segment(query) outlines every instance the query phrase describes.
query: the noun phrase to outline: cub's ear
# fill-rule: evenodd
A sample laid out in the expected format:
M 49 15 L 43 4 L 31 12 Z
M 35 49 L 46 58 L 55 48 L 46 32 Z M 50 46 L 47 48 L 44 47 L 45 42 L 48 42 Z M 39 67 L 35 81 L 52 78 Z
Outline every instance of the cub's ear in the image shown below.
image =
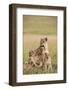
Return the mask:
M 40 38 L 42 39 L 39 41 L 43 42 L 44 40 L 44 38 Z
M 44 43 L 43 42 L 43 39 L 41 37 L 40 44 Z
M 44 40 L 43 39 L 42 37 L 40 41 Z

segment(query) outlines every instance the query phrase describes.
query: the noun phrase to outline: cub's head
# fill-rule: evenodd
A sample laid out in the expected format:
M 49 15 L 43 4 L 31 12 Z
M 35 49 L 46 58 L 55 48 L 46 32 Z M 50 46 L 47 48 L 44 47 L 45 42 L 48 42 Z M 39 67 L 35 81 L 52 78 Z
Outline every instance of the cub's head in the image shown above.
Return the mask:
M 29 53 L 29 57 L 33 56 L 34 55 L 34 51 L 32 50 L 30 50 Z

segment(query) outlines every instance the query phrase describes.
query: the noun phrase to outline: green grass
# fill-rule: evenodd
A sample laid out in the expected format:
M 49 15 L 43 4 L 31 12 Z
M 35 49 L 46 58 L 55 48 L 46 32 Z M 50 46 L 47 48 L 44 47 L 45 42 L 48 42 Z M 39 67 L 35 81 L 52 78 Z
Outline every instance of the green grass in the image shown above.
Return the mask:
M 47 16 L 44 17 L 40 16 L 28 16 L 24 15 L 23 19 L 24 17 L 24 50 L 23 51 L 24 55 L 23 59 L 24 57 L 24 65 L 27 61 L 28 63 L 28 58 L 29 50 L 34 49 L 35 50 L 39 45 L 40 40 L 42 37 L 47 35 L 48 39 L 49 50 L 52 61 L 52 65 L 53 69 L 52 71 L 47 71 L 41 68 L 32 67 L 29 71 L 28 68 L 24 69 L 24 73 L 22 74 L 36 74 L 51 73 L 57 73 L 57 35 L 56 37 L 57 33 L 57 17 Z
M 51 16 L 47 17 L 49 16 L 43 17 L 45 16 L 41 17 L 43 16 L 26 16 L 26 15 L 22 18 L 24 18 L 24 33 L 37 34 L 50 35 L 55 35 L 57 31 L 57 17 L 55 16 Z

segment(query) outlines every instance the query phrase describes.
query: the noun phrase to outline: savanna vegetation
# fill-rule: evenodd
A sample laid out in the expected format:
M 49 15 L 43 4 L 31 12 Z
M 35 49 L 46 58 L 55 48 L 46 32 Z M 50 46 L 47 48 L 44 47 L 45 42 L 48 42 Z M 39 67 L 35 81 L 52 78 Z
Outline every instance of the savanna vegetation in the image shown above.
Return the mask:
M 38 68 L 34 67 L 29 70 L 28 68 L 27 68 L 23 70 L 23 74 L 36 74 L 51 73 L 56 73 L 57 71 L 57 17 L 51 16 L 29 16 L 25 15 L 23 16 L 24 22 L 23 27 L 24 25 L 24 32 L 23 30 L 24 34 L 24 41 L 23 39 L 24 45 L 23 55 L 24 53 L 23 57 L 24 55 L 23 60 L 23 65 L 24 63 L 23 67 L 28 61 L 28 58 L 29 50 L 34 49 L 35 49 L 39 46 L 40 40 L 42 37 L 47 36 L 48 38 L 48 43 L 50 55 L 52 60 L 52 64 L 53 70 L 51 71 L 47 71 L 47 73 L 44 69 L 43 71 L 42 68 Z

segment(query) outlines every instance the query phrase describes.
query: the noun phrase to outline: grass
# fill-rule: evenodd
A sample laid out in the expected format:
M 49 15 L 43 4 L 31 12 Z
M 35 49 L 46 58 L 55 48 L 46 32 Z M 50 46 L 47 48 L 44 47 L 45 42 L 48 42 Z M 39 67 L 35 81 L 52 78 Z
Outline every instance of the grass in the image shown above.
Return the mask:
M 57 73 L 57 17 L 47 16 L 44 17 L 40 16 L 28 16 L 24 15 L 23 19 L 24 17 L 24 43 L 23 41 L 24 45 L 24 51 L 23 49 L 24 54 L 24 58 L 23 56 L 24 60 L 23 59 L 24 66 L 27 61 L 28 63 L 28 56 L 29 50 L 34 49 L 36 49 L 39 45 L 40 39 L 45 36 L 49 37 L 48 38 L 48 42 L 50 55 L 52 60 L 52 64 L 53 70 L 51 71 L 47 71 L 41 68 L 32 67 L 31 69 L 26 68 L 26 70 L 25 68 L 23 74 L 28 74 L 26 75 L 31 74 L 36 74 L 51 73 Z
M 57 42 L 56 44 L 57 40 L 56 42 L 56 36 L 54 35 L 50 35 L 46 36 L 48 37 L 48 42 L 50 55 L 52 60 L 53 70 L 52 72 L 48 71 L 47 72 L 44 70 L 41 69 L 43 68 L 38 68 L 34 67 L 29 70 L 24 70 L 24 74 L 39 74 L 43 73 L 41 74 L 46 73 L 56 73 L 57 71 L 57 67 L 56 69 L 57 63 Z M 28 63 L 28 56 L 29 50 L 34 49 L 36 49 L 39 45 L 39 44 L 41 37 L 44 37 L 41 35 L 36 35 L 32 34 L 34 35 L 30 34 L 24 34 L 24 65 L 27 61 Z
M 57 17 L 55 16 L 44 16 L 46 17 L 42 16 L 44 17 L 40 16 L 29 16 L 25 15 L 23 18 L 24 18 L 24 33 L 35 34 L 39 35 L 37 34 L 45 35 L 56 35 L 57 31 L 57 23 L 56 25 L 57 21 Z

